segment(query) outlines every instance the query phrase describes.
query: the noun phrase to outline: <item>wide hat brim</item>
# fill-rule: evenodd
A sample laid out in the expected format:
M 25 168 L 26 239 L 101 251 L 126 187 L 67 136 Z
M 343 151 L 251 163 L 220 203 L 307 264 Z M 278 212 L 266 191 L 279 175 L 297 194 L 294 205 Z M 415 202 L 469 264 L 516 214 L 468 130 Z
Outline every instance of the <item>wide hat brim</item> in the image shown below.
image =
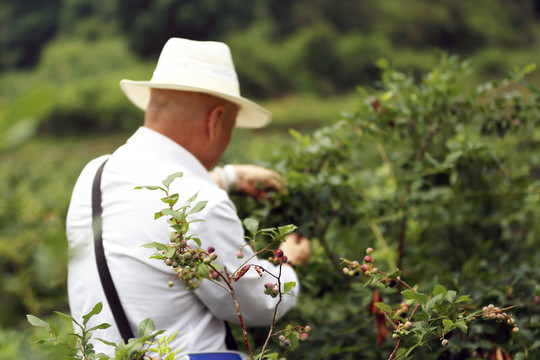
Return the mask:
M 152 88 L 185 91 L 199 92 L 208 94 L 225 99 L 239 106 L 239 110 L 235 126 L 242 128 L 260 128 L 269 124 L 272 117 L 269 111 L 250 100 L 243 97 L 223 93 L 207 89 L 189 86 L 174 84 L 157 83 L 150 81 L 136 81 L 124 79 L 120 81 L 121 88 L 132 103 L 142 110 L 146 111 L 150 98 L 150 89 Z

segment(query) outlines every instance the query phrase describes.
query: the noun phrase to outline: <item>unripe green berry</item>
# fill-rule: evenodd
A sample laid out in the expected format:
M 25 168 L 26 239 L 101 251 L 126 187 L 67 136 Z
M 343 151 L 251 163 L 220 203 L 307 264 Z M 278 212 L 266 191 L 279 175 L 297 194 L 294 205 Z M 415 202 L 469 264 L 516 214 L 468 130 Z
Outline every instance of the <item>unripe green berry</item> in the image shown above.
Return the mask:
M 174 282 L 173 281 L 169 281 L 168 284 L 169 288 L 172 288 L 174 286 Z
M 443 339 L 441 343 L 442 346 L 447 346 L 449 342 L 447 339 Z

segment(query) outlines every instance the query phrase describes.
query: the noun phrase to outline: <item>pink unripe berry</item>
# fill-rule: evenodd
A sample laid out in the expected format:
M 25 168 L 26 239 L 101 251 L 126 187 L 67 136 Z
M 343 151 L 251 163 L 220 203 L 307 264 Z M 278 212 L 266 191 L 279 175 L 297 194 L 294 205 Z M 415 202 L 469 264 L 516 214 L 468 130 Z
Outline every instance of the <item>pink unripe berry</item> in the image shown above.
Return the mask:
M 408 321 L 404 324 L 404 328 L 408 330 L 412 327 L 412 322 Z
M 289 339 L 285 339 L 284 341 L 284 345 L 286 346 L 290 346 L 291 344 L 291 340 Z
M 286 263 L 288 259 L 286 255 L 284 255 L 281 257 L 281 261 L 285 263 Z
M 517 326 L 513 328 L 512 331 L 514 333 L 518 333 L 519 332 L 519 328 Z
M 361 269 L 363 272 L 367 272 L 369 269 L 368 265 L 367 264 L 363 264 L 361 267 Z
M 244 257 L 244 255 L 242 251 L 238 251 L 240 252 L 237 252 L 236 257 L 240 259 Z
M 299 338 L 301 338 L 299 339 L 303 341 L 307 340 L 309 335 L 306 333 L 302 333 L 303 334 L 300 334 Z
M 443 339 L 441 343 L 442 346 L 447 346 L 449 342 L 447 339 Z
M 369 263 L 373 262 L 371 261 L 373 260 L 371 255 L 366 255 L 363 260 L 365 261 L 363 262 Z
M 309 326 L 305 326 L 304 330 L 306 333 L 310 331 L 311 331 L 311 327 L 308 325 Z
M 349 269 L 346 267 L 345 266 L 342 270 L 343 274 L 348 275 L 349 273 Z
M 370 255 L 371 254 L 373 253 L 374 249 L 370 247 L 366 249 L 366 254 Z
M 213 246 L 209 246 L 208 248 L 208 252 L 211 253 L 212 253 L 216 250 L 215 249 Z
M 281 335 L 277 338 L 281 341 L 284 341 L 285 340 L 285 336 L 284 335 Z

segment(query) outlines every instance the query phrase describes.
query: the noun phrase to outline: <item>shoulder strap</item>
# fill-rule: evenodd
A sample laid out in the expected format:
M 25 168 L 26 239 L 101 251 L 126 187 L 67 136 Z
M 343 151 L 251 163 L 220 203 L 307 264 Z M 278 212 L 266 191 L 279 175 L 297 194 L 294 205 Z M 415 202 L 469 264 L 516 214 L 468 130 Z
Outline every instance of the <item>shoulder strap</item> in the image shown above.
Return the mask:
M 103 245 L 102 232 L 102 207 L 101 184 L 101 177 L 107 159 L 99 168 L 94 178 L 92 190 L 92 223 L 94 238 L 95 253 L 100 279 L 109 305 L 113 314 L 116 324 L 125 343 L 127 344 L 128 340 L 134 336 L 120 301 L 109 270 L 105 256 Z

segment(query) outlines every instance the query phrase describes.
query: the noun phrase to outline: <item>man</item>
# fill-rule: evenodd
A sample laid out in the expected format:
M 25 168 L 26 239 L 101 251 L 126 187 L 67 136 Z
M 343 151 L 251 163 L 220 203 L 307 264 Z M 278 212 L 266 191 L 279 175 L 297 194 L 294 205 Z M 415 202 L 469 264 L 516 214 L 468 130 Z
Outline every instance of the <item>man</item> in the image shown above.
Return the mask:
M 209 201 L 204 210 L 187 219 L 205 219 L 191 224 L 189 233 L 201 238 L 203 250 L 212 245 L 218 255 L 217 264 L 234 270 L 253 254 L 251 248 L 243 247 L 244 260 L 235 256 L 244 243 L 244 231 L 233 204 L 223 189 L 238 190 L 255 196 L 258 183 L 281 190 L 280 176 L 271 170 L 249 165 L 229 166 L 212 171 L 225 151 L 235 126 L 255 128 L 266 125 L 270 120 L 269 112 L 240 95 L 238 82 L 228 47 L 224 43 L 195 41 L 173 38 L 164 46 L 151 81 L 122 80 L 121 87 L 132 102 L 145 111 L 144 125 L 121 147 L 112 154 L 91 161 L 83 170 L 75 186 L 68 213 L 66 226 L 70 256 L 68 268 L 68 288 L 71 312 L 75 319 L 79 319 L 101 301 L 105 307 L 89 326 L 107 321 L 112 327 L 95 335 L 109 341 L 119 342 L 121 338 L 105 296 L 97 269 L 93 240 L 91 192 L 96 171 L 107 158 L 101 179 L 103 248 L 112 279 L 131 328 L 135 334 L 138 323 L 149 316 L 159 329 L 164 329 L 170 335 L 178 330 L 177 338 L 171 343 L 173 349 L 183 349 L 182 353 L 226 349 L 224 320 L 238 322 L 237 314 L 229 295 L 223 288 L 204 280 L 196 291 L 189 291 L 179 282 L 170 290 L 168 283 L 176 273 L 160 261 L 149 259 L 153 251 L 140 246 L 154 241 L 167 243 L 171 229 L 164 218 L 154 220 L 153 214 L 164 207 L 159 194 L 151 191 L 133 190 L 135 186 L 160 184 L 168 175 L 181 171 L 184 175 L 171 184 L 171 193 L 180 193 L 180 205 L 196 193 L 199 201 Z M 233 285 L 247 326 L 270 325 L 277 300 L 263 293 L 265 281 L 276 281 L 266 274 L 261 278 L 254 270 Z M 298 281 L 292 265 L 305 263 L 310 255 L 310 241 L 293 234 L 281 246 L 291 264 L 282 265 L 282 282 Z M 283 315 L 295 304 L 296 298 L 288 294 L 279 306 L 279 316 Z M 274 274 L 278 274 L 278 268 L 266 260 L 253 260 Z M 99 342 L 95 342 L 96 351 L 111 354 L 113 349 Z

